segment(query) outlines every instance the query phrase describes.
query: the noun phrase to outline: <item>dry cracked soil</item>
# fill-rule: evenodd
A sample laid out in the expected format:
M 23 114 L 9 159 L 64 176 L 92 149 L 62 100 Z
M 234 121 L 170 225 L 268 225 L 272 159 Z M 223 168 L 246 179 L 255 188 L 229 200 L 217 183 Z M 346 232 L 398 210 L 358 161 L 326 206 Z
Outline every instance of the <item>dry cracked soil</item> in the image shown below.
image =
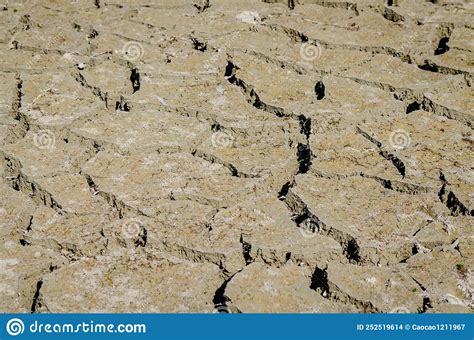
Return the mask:
M 474 215 L 473 91 L 474 57 L 474 5 L 473 1 L 377 0 L 203 0 L 3 0 L 0 12 L 0 312 L 188 312 L 433 313 L 473 313 Z

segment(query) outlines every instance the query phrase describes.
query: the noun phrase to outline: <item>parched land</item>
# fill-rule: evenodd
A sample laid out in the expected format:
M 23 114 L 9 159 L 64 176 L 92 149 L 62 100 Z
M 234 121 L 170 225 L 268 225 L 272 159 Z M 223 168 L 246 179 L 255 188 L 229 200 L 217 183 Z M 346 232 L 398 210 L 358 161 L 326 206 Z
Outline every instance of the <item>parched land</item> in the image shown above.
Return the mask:
M 312 313 L 473 312 L 474 218 L 473 85 L 474 63 L 474 5 L 473 1 L 377 0 L 209 0 L 3 0 L 0 12 L 0 312 L 308 312 Z

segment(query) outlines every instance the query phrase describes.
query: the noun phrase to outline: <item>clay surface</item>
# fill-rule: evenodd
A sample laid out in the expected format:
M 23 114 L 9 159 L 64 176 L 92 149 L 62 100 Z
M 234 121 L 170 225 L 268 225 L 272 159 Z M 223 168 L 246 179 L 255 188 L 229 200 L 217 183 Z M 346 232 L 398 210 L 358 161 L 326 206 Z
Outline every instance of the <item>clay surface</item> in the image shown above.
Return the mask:
M 0 312 L 68 313 L 74 312 L 379 313 L 473 313 L 474 218 L 473 85 L 474 63 L 474 3 L 466 0 L 347 0 L 172 0 L 57 0 L 3 0 L 0 13 Z

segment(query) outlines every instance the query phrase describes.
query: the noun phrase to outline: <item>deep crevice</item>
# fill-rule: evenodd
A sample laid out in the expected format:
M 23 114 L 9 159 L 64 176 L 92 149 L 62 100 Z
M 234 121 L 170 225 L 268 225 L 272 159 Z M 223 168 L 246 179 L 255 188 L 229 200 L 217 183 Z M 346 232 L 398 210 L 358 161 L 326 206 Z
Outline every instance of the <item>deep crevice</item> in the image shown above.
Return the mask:
M 238 68 L 232 61 L 228 60 L 224 76 L 230 83 L 234 85 L 239 87 L 245 96 L 248 103 L 254 107 L 258 109 L 266 112 L 271 113 L 278 117 L 283 117 L 288 116 L 284 111 L 284 109 L 279 107 L 264 103 L 260 98 L 253 86 L 249 85 L 243 80 L 236 77 L 236 72 Z
M 325 96 L 325 86 L 323 82 L 322 81 L 318 81 L 316 84 L 314 89 L 317 101 L 318 100 L 322 100 Z
M 42 306 L 41 299 L 41 295 L 40 291 L 42 287 L 43 283 L 43 281 L 41 280 L 39 280 L 36 285 L 36 290 L 33 297 L 31 308 L 31 313 L 33 314 L 38 312 L 38 311 Z
M 421 106 L 421 104 L 419 102 L 415 101 L 409 104 L 408 105 L 406 109 L 406 113 L 408 114 L 414 111 L 420 110 Z
M 291 182 L 286 182 L 282 187 L 278 194 L 279 201 L 280 200 L 284 200 L 287 195 L 292 184 Z
M 137 69 L 138 68 L 133 68 L 131 71 L 130 81 L 131 81 L 133 90 L 133 94 L 134 93 L 141 89 L 140 88 L 141 84 L 140 83 L 140 74 Z
M 194 4 L 193 6 L 198 10 L 198 14 L 200 14 L 204 12 L 207 9 L 211 7 L 210 2 L 210 0 L 201 0 L 201 4 Z
M 420 65 L 418 65 L 418 68 L 425 71 L 435 72 L 439 72 L 439 67 L 435 64 L 427 60 L 425 60 L 424 64 Z
M 129 112 L 131 108 L 130 107 L 126 99 L 122 96 L 120 96 L 119 101 L 116 101 L 115 110 L 118 111 L 116 110 L 127 112 Z
M 446 53 L 450 48 L 448 44 L 450 38 L 448 37 L 442 37 L 439 41 L 438 46 L 435 51 L 434 54 L 435 55 L 440 55 Z
M 428 309 L 433 308 L 432 305 L 428 290 L 424 287 L 424 285 L 419 282 L 419 281 L 412 277 L 411 277 L 414 282 L 419 286 L 423 293 L 423 303 L 421 309 L 420 308 L 418 309 L 419 313 L 426 313 Z
M 301 132 L 305 136 L 307 140 L 309 139 L 312 132 L 311 119 L 312 118 L 308 118 L 304 115 L 302 114 L 298 116 L 300 127 L 300 134 Z
M 380 151 L 379 154 L 387 160 L 391 161 L 392 163 L 398 171 L 400 175 L 404 178 L 406 173 L 406 168 L 404 162 L 393 154 L 386 151 Z
M 140 226 L 141 228 L 137 238 L 134 242 L 135 246 L 138 247 L 145 247 L 147 243 L 147 233 L 148 235 L 147 229 L 142 226 Z
M 226 306 L 229 301 L 230 303 L 230 299 L 225 295 L 225 290 L 228 284 L 236 274 L 240 273 L 243 269 L 241 269 L 235 273 L 225 280 L 223 283 L 216 291 L 213 298 L 213 303 L 217 306 Z
M 438 196 L 441 202 L 445 204 L 450 211 L 452 216 L 457 216 L 461 215 L 466 216 L 474 216 L 474 209 L 470 210 L 464 205 L 452 191 L 448 190 L 446 181 L 442 186 L 439 192 L 438 191 Z
M 208 46 L 207 47 L 207 42 L 198 40 L 197 38 L 193 37 L 191 37 L 191 40 L 193 44 L 193 49 L 201 52 L 205 52 L 207 50 Z
M 309 145 L 305 144 L 299 143 L 297 147 L 297 158 L 299 165 L 298 174 L 304 174 L 308 172 L 312 163 L 312 154 Z
M 341 246 L 344 255 L 351 263 L 359 263 L 361 259 L 359 254 L 360 248 L 355 238 L 348 234 L 340 230 L 327 225 L 324 222 L 320 221 L 318 217 L 311 213 L 305 203 L 296 195 L 290 191 L 289 191 L 283 200 L 292 215 L 292 219 L 298 228 L 301 228 L 312 233 L 317 233 L 331 238 L 337 241 Z
M 312 276 L 310 288 L 318 291 L 319 290 L 322 295 L 327 296 L 328 296 L 330 292 L 329 289 L 328 277 L 326 269 L 324 269 L 316 268 Z

